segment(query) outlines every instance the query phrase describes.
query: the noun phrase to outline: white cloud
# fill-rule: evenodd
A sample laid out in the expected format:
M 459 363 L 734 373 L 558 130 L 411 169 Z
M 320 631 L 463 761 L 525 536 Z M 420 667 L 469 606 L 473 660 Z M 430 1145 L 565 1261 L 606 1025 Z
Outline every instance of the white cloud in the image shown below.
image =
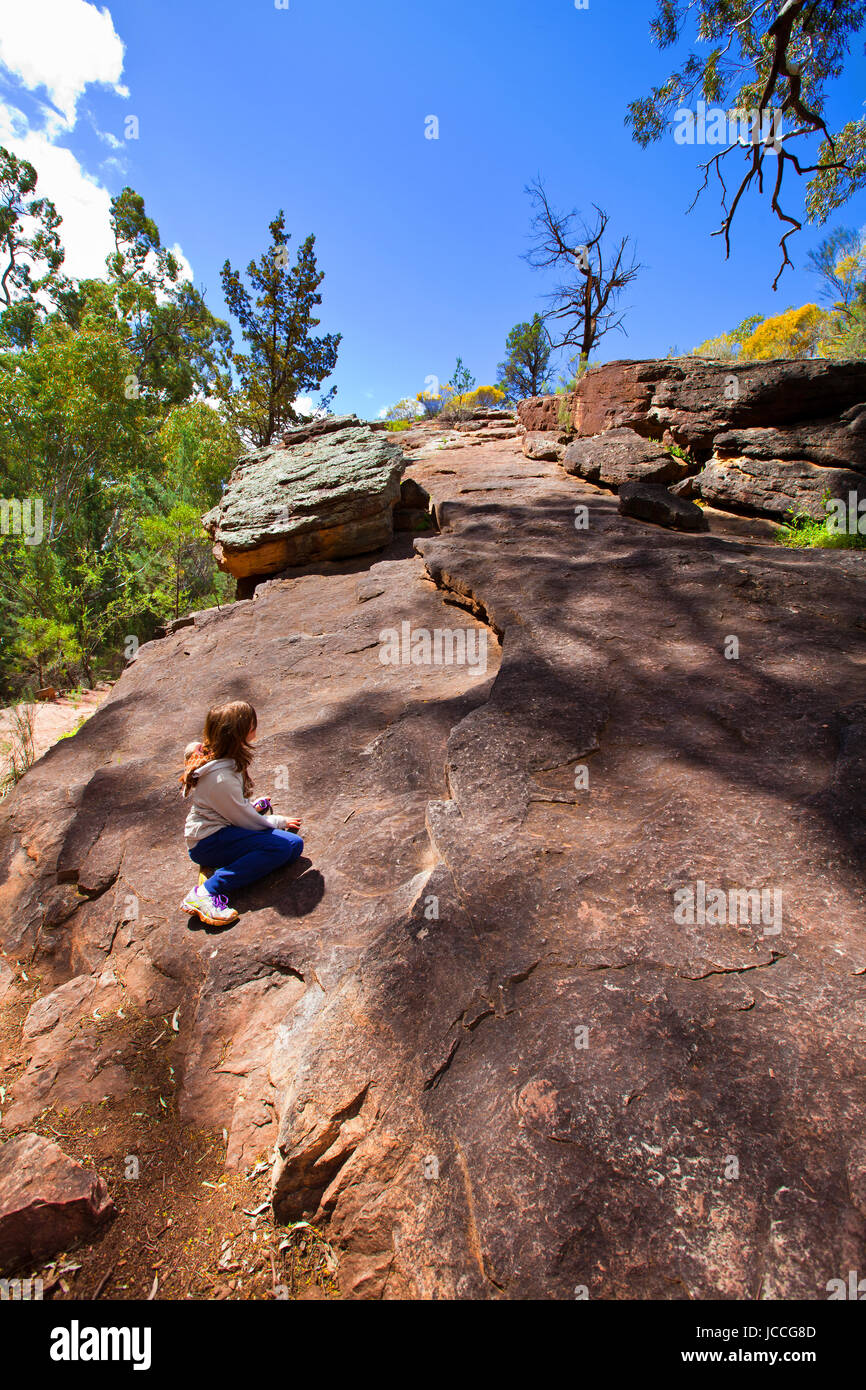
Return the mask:
M 63 220 L 59 233 L 67 254 L 63 271 L 77 278 L 99 277 L 105 273 L 105 257 L 114 249 L 109 220 L 110 192 L 84 170 L 71 150 L 53 143 L 48 133 L 31 129 L 9 109 L 0 105 L 0 143 L 34 165 L 38 175 L 36 194 L 52 199 Z
M 70 130 L 75 124 L 78 103 L 88 84 L 100 84 L 112 88 L 118 95 L 129 96 L 128 90 L 119 83 L 123 71 L 124 45 L 115 30 L 110 11 L 80 0 L 0 0 L 0 62 L 32 92 L 43 90 Z
M 105 258 L 115 249 L 110 226 L 110 192 L 97 177 L 86 170 L 72 151 L 58 142 L 76 126 L 80 100 L 90 84 L 102 85 L 125 99 L 130 93 L 122 83 L 125 47 L 115 29 L 110 10 L 81 0 L 0 0 L 0 64 L 42 102 L 38 125 L 15 106 L 0 100 L 0 143 L 34 165 L 38 175 L 37 195 L 51 199 L 63 221 L 59 232 L 66 251 L 63 272 L 78 279 L 101 277 L 105 275 Z M 171 247 L 181 264 L 182 278 L 193 279 L 192 268 L 179 245 Z M 123 143 L 116 136 L 100 131 L 86 112 L 98 135 L 112 150 L 120 149 Z M 100 167 L 126 177 L 122 160 L 112 155 Z

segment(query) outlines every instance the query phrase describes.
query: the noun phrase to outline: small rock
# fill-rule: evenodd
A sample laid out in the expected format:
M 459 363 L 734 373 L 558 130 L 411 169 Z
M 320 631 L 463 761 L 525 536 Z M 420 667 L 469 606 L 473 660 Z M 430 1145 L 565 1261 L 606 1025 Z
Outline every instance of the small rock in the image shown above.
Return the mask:
M 566 472 L 583 478 L 593 483 L 616 487 L 624 483 L 638 480 L 656 483 L 664 483 L 681 479 L 687 470 L 687 464 L 656 441 L 642 437 L 629 428 L 617 428 L 595 436 L 577 439 L 567 447 L 562 457 L 562 464 Z
M 759 538 L 774 539 L 782 529 L 782 524 L 768 518 L 734 513 L 708 506 L 704 506 L 701 510 L 711 531 L 723 534 L 742 536 L 746 538 Z
M 0 1145 L 0 1272 L 45 1261 L 77 1240 L 90 1236 L 112 1214 L 114 1207 L 103 1179 L 72 1160 L 54 1143 L 28 1131 Z
M 565 447 L 570 437 L 567 433 L 558 431 L 541 431 L 536 430 L 525 433 L 522 447 L 524 456 L 531 459 L 543 461 L 557 461 L 562 458 Z
M 0 1003 L 14 986 L 15 976 L 13 971 L 6 961 L 0 958 Z
M 414 479 L 406 478 L 401 481 L 399 508 L 429 510 L 430 502 L 430 494 L 419 484 Z
M 631 482 L 623 485 L 619 491 L 619 510 L 621 514 L 675 529 L 690 531 L 704 531 L 708 529 L 707 520 L 698 506 L 684 498 L 674 496 L 666 487 L 655 483 Z

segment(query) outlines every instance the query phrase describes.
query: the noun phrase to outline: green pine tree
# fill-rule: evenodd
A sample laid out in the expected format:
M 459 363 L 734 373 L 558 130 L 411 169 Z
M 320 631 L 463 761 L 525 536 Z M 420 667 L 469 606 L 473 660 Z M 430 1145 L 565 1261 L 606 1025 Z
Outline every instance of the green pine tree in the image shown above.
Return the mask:
M 245 353 L 231 352 L 231 362 L 238 379 L 239 391 L 230 398 L 232 419 L 258 448 L 267 445 L 286 425 L 298 421 L 295 403 L 302 394 L 317 390 L 335 369 L 341 334 L 316 337 L 312 331 L 321 322 L 312 312 L 322 301 L 318 290 L 325 276 L 317 267 L 314 236 L 310 235 L 299 247 L 294 265 L 290 267 L 283 210 L 269 225 L 271 244 L 265 254 L 246 268 L 251 290 L 227 259 L 220 273 L 224 296 L 232 315 L 237 319 L 249 351 Z M 325 409 L 337 392 L 335 387 L 319 403 Z

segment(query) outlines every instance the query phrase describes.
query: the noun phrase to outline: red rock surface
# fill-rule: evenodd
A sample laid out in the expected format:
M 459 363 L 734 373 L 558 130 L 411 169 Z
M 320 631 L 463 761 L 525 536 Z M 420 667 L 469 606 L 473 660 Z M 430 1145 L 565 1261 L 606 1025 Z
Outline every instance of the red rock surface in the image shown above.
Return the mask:
M 619 427 L 589 439 L 577 438 L 562 452 L 561 461 L 566 472 L 595 483 L 616 488 L 625 483 L 638 482 L 663 484 L 680 480 L 688 471 L 686 463 L 662 445 L 641 436 L 629 428 Z
M 113 1207 L 103 1180 L 66 1156 L 58 1145 L 32 1133 L 23 1133 L 0 1144 L 0 1275 L 48 1258 L 83 1237 L 92 1237 L 96 1229 L 110 1217 Z
M 33 958 L 45 988 L 15 1043 L 23 1069 L 12 1083 L 2 1123 L 14 1134 L 45 1106 L 124 1094 L 130 1057 L 75 1052 L 75 1020 L 120 1007 L 177 1021 L 173 1055 L 181 1112 L 190 1125 L 226 1131 L 228 1165 L 275 1153 L 273 1199 L 282 1218 L 310 1214 L 340 1253 L 339 1282 L 346 1297 L 571 1298 L 579 1285 L 594 1298 L 825 1298 L 827 1280 L 863 1264 L 866 1236 L 864 928 L 866 569 L 859 553 L 789 552 L 748 536 L 678 535 L 618 514 L 615 499 L 548 462 L 523 458 L 518 440 L 443 448 L 416 431 L 418 455 L 406 469 L 432 495 L 442 534 L 397 542 L 377 562 L 344 561 L 269 582 L 255 596 L 146 647 L 81 734 L 54 747 L 2 807 L 0 914 L 6 956 Z M 175 776 L 209 702 L 249 697 L 260 712 L 256 788 L 304 819 L 305 861 L 248 891 L 231 932 L 191 931 L 177 904 L 191 882 Z M 487 629 L 489 670 L 381 665 L 380 632 L 410 626 Z M 750 921 L 675 920 L 676 894 L 702 883 L 717 890 L 781 892 L 781 931 Z
M 733 428 L 789 426 L 800 422 L 833 420 L 866 400 L 866 365 L 860 360 L 772 360 L 737 364 L 688 357 L 664 360 L 616 361 L 590 368 L 572 395 L 572 428 L 581 438 L 624 427 L 655 438 L 668 438 L 706 457 L 715 434 Z M 518 417 L 527 431 L 557 428 L 561 396 L 529 398 L 518 405 Z M 862 443 L 859 448 L 860 468 L 866 466 Z

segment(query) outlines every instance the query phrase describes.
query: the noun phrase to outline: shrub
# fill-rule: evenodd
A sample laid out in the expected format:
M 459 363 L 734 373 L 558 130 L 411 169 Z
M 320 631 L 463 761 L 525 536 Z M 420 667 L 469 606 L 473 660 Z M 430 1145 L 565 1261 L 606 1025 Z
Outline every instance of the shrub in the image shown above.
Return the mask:
M 792 514 L 790 520 L 777 535 L 777 543 L 792 548 L 866 549 L 866 536 L 853 532 L 843 531 L 830 524 L 834 519 L 830 516 L 818 519 L 801 512 Z M 826 504 L 829 500 L 829 494 L 825 494 L 823 499 Z
M 11 707 L 11 742 L 4 747 L 3 754 L 8 760 L 8 765 L 0 781 L 0 797 L 5 796 L 21 779 L 35 761 L 34 731 L 36 706 L 29 702 L 23 701 Z
M 424 413 L 417 400 L 407 397 L 401 399 L 385 412 L 384 418 L 390 428 L 393 423 L 406 429 L 417 420 L 422 417 Z

